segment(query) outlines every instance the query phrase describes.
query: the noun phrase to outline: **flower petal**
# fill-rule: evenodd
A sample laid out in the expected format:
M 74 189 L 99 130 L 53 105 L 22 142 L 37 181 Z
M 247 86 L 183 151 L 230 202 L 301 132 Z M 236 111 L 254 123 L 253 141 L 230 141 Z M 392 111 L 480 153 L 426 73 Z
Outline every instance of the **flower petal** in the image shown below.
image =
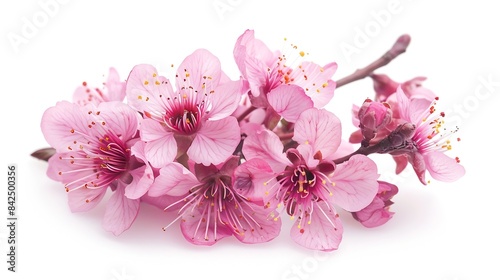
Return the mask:
M 44 136 L 49 145 L 55 148 L 59 152 L 68 152 L 71 150 L 78 150 L 78 145 L 81 143 L 88 143 L 87 137 L 93 135 L 93 131 L 88 127 L 90 122 L 89 115 L 85 111 L 84 107 L 64 101 L 56 103 L 56 106 L 50 108 L 45 111 L 42 117 L 41 124 L 41 128 Z
M 302 88 L 298 86 L 294 85 L 281 85 L 274 89 L 269 92 L 267 96 L 268 101 L 274 110 L 286 120 L 290 122 L 296 122 L 302 112 L 308 109 L 313 107 L 313 103 L 310 97 L 307 96 Z
M 218 86 L 213 93 L 209 93 L 209 99 L 212 107 L 207 117 L 211 120 L 218 120 L 226 117 L 232 114 L 238 107 L 239 103 L 241 99 L 241 92 L 243 85 L 242 81 L 241 80 L 237 81 L 231 81 Z
M 461 164 L 457 163 L 455 159 L 449 157 L 443 153 L 437 151 L 433 151 L 425 154 L 424 156 L 427 169 L 432 177 L 437 180 L 445 182 L 452 182 L 457 180 L 465 175 L 465 169 Z
M 166 165 L 159 170 L 159 175 L 155 178 L 154 182 L 150 188 L 148 194 L 149 196 L 156 197 L 164 195 L 179 196 L 187 194 L 191 188 L 199 183 L 195 176 L 187 169 L 183 166 L 177 162 L 173 162 Z
M 235 228 L 231 227 L 236 238 L 243 243 L 251 244 L 267 242 L 273 239 L 279 235 L 281 228 L 281 220 L 278 216 L 278 212 L 263 208 L 259 205 L 253 205 L 245 203 L 241 203 L 239 209 L 235 210 L 236 214 L 240 214 L 242 218 L 239 221 L 239 226 Z M 223 221 L 227 224 L 231 224 L 231 221 Z M 248 213 L 248 216 L 244 215 Z M 272 218 L 276 216 L 276 219 Z
M 107 187 L 103 187 L 95 189 L 86 188 L 82 187 L 80 188 L 69 191 L 68 196 L 68 203 L 70 208 L 72 212 L 84 212 L 89 210 L 95 207 L 102 199 L 106 193 Z
M 130 171 L 129 172 L 133 179 L 131 183 L 126 186 L 124 195 L 130 199 L 137 199 L 143 196 L 149 189 L 153 182 L 154 177 L 152 168 L 148 165 L 144 165 Z
M 162 76 L 159 76 L 155 67 L 145 64 L 139 64 L 133 68 L 128 77 L 126 87 L 127 101 L 130 106 L 141 112 L 145 112 L 162 117 L 166 109 L 165 101 L 167 98 L 175 96 L 172 86 L 169 80 Z
M 372 160 L 365 156 L 361 155 L 353 155 L 348 161 L 338 165 L 332 176 L 331 181 L 335 183 L 335 185 L 332 189 L 334 203 L 346 210 L 352 212 L 358 211 L 362 209 L 372 202 L 377 193 L 379 184 L 376 179 L 380 176 L 377 173 L 377 166 Z
M 144 119 L 141 124 L 140 131 L 141 140 L 146 142 L 144 149 L 146 157 L 153 167 L 160 168 L 168 163 L 172 162 L 175 158 L 177 154 L 177 146 L 174 134 L 167 130 L 159 123 L 151 119 Z
M 215 164 L 214 165 L 224 162 L 235 150 L 241 139 L 239 126 L 236 118 L 230 116 L 220 120 L 205 122 L 194 138 L 193 142 L 187 152 L 189 158 L 197 163 L 201 163 L 205 165 Z
M 256 158 L 259 158 L 267 162 L 274 172 L 282 172 L 286 166 L 290 164 L 290 163 L 286 156 L 283 152 L 283 144 L 280 140 L 278 136 L 274 133 L 266 129 L 262 129 L 247 136 L 244 141 L 242 151 L 246 159 L 248 160 Z
M 341 141 L 341 124 L 339 119 L 332 113 L 323 109 L 312 108 L 303 112 L 295 124 L 295 129 L 293 139 L 300 144 L 312 145 L 314 153 L 321 151 L 323 158 L 327 158 L 333 154 L 339 148 Z
M 293 71 L 292 74 L 293 83 L 307 90 L 304 92 L 311 98 L 316 108 L 322 108 L 330 102 L 333 97 L 336 84 L 331 78 L 337 69 L 337 63 L 333 62 L 328 64 L 323 67 L 312 62 L 303 62 L 298 70 Z
M 237 167 L 232 178 L 234 188 L 237 193 L 242 196 L 253 202 L 262 204 L 264 201 L 265 194 L 268 188 L 266 186 L 275 182 L 275 174 L 267 162 L 260 158 L 253 158 L 248 160 Z
M 107 203 L 104 218 L 102 222 L 102 225 L 105 230 L 110 232 L 117 236 L 126 230 L 129 229 L 132 224 L 136 218 L 138 214 L 140 203 L 140 199 L 131 199 L 127 198 L 124 194 L 125 193 L 124 186 L 119 186 L 111 197 Z
M 121 80 L 117 71 L 115 68 L 111 67 L 109 70 L 107 81 L 106 80 L 105 86 L 107 89 L 108 101 L 123 101 L 126 95 L 126 82 Z
M 213 245 L 218 241 L 224 238 L 232 235 L 232 231 L 225 225 L 221 224 L 217 218 L 213 215 L 211 215 L 208 221 L 204 218 L 207 215 L 202 215 L 203 211 L 197 208 L 188 215 L 183 216 L 180 224 L 182 233 L 187 241 L 197 245 Z
M 334 208 L 327 206 L 325 202 L 319 202 L 314 205 L 314 210 L 311 216 L 310 224 L 302 222 L 303 226 L 299 227 L 300 220 L 298 219 L 290 230 L 291 237 L 296 243 L 306 248 L 315 250 L 328 251 L 336 250 L 342 240 L 343 228 L 342 224 Z
M 116 135 L 120 136 L 121 139 L 127 141 L 135 136 L 138 128 L 139 116 L 137 112 L 129 106 L 121 102 L 117 101 L 110 102 L 104 102 L 100 103 L 96 109 L 99 114 L 93 115 L 105 126 Z
M 216 88 L 219 83 L 221 76 L 221 65 L 219 59 L 206 49 L 198 49 L 185 58 L 179 66 L 176 77 L 176 86 L 179 91 L 194 92 L 198 92 L 198 96 L 204 93 Z

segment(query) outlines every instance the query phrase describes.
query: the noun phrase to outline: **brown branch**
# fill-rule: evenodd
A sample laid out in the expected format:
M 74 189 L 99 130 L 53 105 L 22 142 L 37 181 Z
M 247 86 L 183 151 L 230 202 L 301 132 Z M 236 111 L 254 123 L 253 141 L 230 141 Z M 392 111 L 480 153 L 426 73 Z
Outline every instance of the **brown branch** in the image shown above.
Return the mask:
M 336 82 L 336 88 L 343 86 L 350 83 L 364 78 L 372 74 L 375 70 L 388 64 L 394 59 L 401 54 L 405 52 L 412 38 L 406 34 L 399 37 L 390 50 L 388 51 L 381 57 L 362 69 L 358 69 L 353 73 L 341 79 Z

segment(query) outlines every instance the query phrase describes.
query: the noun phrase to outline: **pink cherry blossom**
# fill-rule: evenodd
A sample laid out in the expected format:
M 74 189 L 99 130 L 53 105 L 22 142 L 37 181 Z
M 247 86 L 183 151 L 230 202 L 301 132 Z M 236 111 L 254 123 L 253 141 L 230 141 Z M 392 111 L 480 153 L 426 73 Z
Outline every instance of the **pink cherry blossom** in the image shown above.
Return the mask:
M 290 122 L 295 122 L 299 114 L 306 109 L 313 107 L 321 108 L 327 104 L 334 95 L 335 83 L 331 78 L 337 68 L 337 64 L 333 62 L 322 67 L 312 62 L 303 62 L 295 68 L 291 68 L 285 55 L 278 51 L 272 52 L 261 40 L 254 38 L 254 30 L 246 30 L 237 40 L 233 52 L 236 63 L 244 79 L 249 83 L 249 95 L 253 106 L 266 108 L 271 107 L 275 112 L 268 112 L 268 114 L 276 113 Z M 305 52 L 297 52 L 297 57 L 304 56 Z
M 291 235 L 295 242 L 307 248 L 318 250 L 329 251 L 337 249 L 342 238 L 343 226 L 335 209 L 335 205 L 352 212 L 361 210 L 373 201 L 378 189 L 377 175 L 377 168 L 374 162 L 365 156 L 357 154 L 342 164 L 335 165 L 331 158 L 341 144 L 341 129 L 340 120 L 332 113 L 322 109 L 311 108 L 303 112 L 295 125 L 295 134 L 293 139 L 299 144 L 297 148 L 292 148 L 283 153 L 283 145 L 276 134 L 264 129 L 257 131 L 246 138 L 243 147 L 243 153 L 247 159 L 260 158 L 269 165 L 268 171 L 263 166 L 255 176 L 261 180 L 254 180 L 255 185 L 261 184 L 263 174 L 267 174 L 268 180 L 263 182 L 265 186 L 265 204 L 271 206 L 276 205 L 278 209 L 286 212 L 295 223 L 291 230 Z
M 370 75 L 374 83 L 375 95 L 373 102 L 379 103 L 388 104 L 392 112 L 392 117 L 391 122 L 385 125 L 384 128 L 377 129 L 377 133 L 370 141 L 371 143 L 375 143 L 386 137 L 392 131 L 401 123 L 399 111 L 399 105 L 396 96 L 396 92 L 399 85 L 410 100 L 418 100 L 418 102 L 425 103 L 430 106 L 436 96 L 433 92 L 423 86 L 422 83 L 427 79 L 424 77 L 417 77 L 400 84 L 390 79 L 387 75 L 379 74 Z M 349 139 L 350 143 L 361 143 L 364 138 L 361 129 L 352 133 Z M 353 123 L 358 128 L 360 124 L 359 115 L 360 107 L 353 105 L 352 111 Z
M 103 228 L 117 235 L 129 228 L 135 219 L 139 209 L 140 199 L 148 190 L 153 181 L 153 172 L 150 166 L 145 163 L 143 143 L 137 141 L 138 113 L 122 102 L 103 102 L 96 106 L 92 104 L 82 106 L 64 101 L 46 110 L 42 118 L 41 127 L 46 140 L 57 152 L 49 160 L 49 167 L 47 173 L 50 178 L 63 183 L 68 194 L 70 210 L 74 212 L 88 211 L 97 205 L 103 198 L 109 187 L 114 191 L 107 204 L 103 222 Z
M 370 204 L 361 210 L 356 212 L 352 213 L 353 217 L 358 221 L 364 226 L 370 228 L 380 226 L 384 224 L 390 220 L 395 213 L 389 210 L 390 206 L 394 203 L 390 200 L 397 194 L 398 190 L 397 186 L 383 181 L 379 181 L 379 186 L 378 193 Z
M 103 87 L 92 87 L 87 84 L 87 82 L 83 82 L 81 86 L 77 87 L 73 95 L 73 102 L 80 105 L 85 105 L 91 103 L 96 105 L 101 102 L 114 101 L 123 101 L 126 95 L 125 90 L 125 81 L 120 80 L 118 72 L 115 68 L 111 67 L 108 74 L 107 81 L 103 83 Z
M 157 70 L 152 66 L 143 64 L 135 66 L 128 77 L 126 90 L 129 104 L 143 114 L 145 118 L 141 125 L 141 139 L 146 142 L 145 151 L 147 158 L 154 167 L 160 168 L 176 159 L 178 155 L 187 154 L 191 160 L 206 165 L 221 163 L 231 155 L 240 141 L 240 130 L 236 118 L 231 115 L 237 108 L 241 98 L 242 81 L 230 81 L 221 70 L 220 61 L 207 50 L 199 49 L 187 57 L 180 65 L 176 77 L 176 91 L 174 91 L 170 81 L 164 77 L 159 75 Z
M 255 166 L 263 163 L 249 161 L 242 165 L 238 166 L 239 157 L 233 156 L 218 166 L 213 165 L 207 166 L 200 164 L 194 164 L 194 174 L 179 163 L 170 163 L 160 169 L 159 175 L 149 191 L 149 195 L 154 196 L 169 195 L 179 197 L 178 201 L 166 206 L 166 210 L 174 206 L 181 205 L 178 211 L 178 217 L 170 225 L 181 219 L 181 230 L 187 241 L 198 245 L 212 245 L 223 238 L 234 235 L 237 239 L 244 243 L 257 243 L 270 241 L 279 234 L 281 222 L 278 218 L 274 219 L 273 209 L 263 207 L 263 203 L 255 197 L 252 183 L 248 178 L 249 170 L 255 170 Z M 240 175 L 237 183 L 235 174 Z
M 397 157 L 398 168 L 401 169 L 409 162 L 413 167 L 422 184 L 427 184 L 425 174 L 427 170 L 433 178 L 440 181 L 451 182 L 455 181 L 460 178 L 465 174 L 465 169 L 459 163 L 458 157 L 452 158 L 443 153 L 452 149 L 451 141 L 455 131 L 445 129 L 444 124 L 445 113 L 436 111 L 437 96 L 431 105 L 421 99 L 409 99 L 400 86 L 397 91 L 397 100 L 401 122 L 409 123 L 414 125 L 415 129 L 414 133 L 406 147 L 393 154 Z

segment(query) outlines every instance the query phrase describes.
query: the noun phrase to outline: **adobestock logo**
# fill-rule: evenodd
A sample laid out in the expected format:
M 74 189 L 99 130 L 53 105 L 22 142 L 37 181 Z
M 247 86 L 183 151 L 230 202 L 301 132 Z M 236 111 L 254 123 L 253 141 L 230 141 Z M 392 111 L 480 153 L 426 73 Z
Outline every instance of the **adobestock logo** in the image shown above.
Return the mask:
M 38 35 L 40 29 L 45 27 L 49 23 L 50 19 L 56 16 L 59 12 L 61 5 L 67 4 L 70 0 L 42 0 L 37 2 L 40 9 L 36 11 L 29 17 L 22 17 L 21 20 L 22 24 L 20 30 L 16 32 L 9 32 L 7 35 L 9 41 L 15 53 L 18 53 L 21 45 L 28 44 L 30 39 L 32 39 Z
M 463 124 L 465 120 L 471 117 L 471 113 L 475 112 L 481 107 L 481 103 L 488 102 L 486 101 L 495 95 L 498 95 L 498 89 L 500 89 L 500 80 L 493 80 L 493 76 L 491 74 L 486 77 L 480 76 L 477 78 L 478 82 L 475 87 L 473 92 L 464 98 L 461 103 L 455 103 L 452 108 L 444 111 L 446 116 L 446 125 L 450 127 L 459 127 Z
M 386 7 L 379 10 L 372 10 L 369 14 L 371 19 L 362 26 L 358 26 L 354 27 L 354 35 L 351 42 L 341 42 L 339 46 L 342 53 L 348 63 L 350 63 L 353 55 L 360 54 L 361 50 L 369 46 L 373 39 L 381 33 L 383 28 L 388 27 L 391 23 L 394 16 L 399 14 L 404 10 L 401 1 L 397 0 L 392 0 L 387 3 Z
M 223 21 L 224 19 L 224 15 L 228 12 L 233 12 L 235 8 L 239 6 L 243 1 L 241 0 L 215 0 L 212 4 L 220 20 Z

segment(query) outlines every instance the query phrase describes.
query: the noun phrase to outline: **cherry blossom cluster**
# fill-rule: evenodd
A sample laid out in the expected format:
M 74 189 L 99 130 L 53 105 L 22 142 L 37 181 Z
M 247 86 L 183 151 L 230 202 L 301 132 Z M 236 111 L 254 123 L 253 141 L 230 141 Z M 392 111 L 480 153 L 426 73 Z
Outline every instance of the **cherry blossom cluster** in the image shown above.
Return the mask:
M 437 110 L 438 96 L 422 86 L 423 78 L 416 78 L 403 83 L 395 83 L 387 75 L 375 74 L 371 69 L 365 76 L 373 79 L 375 92 L 358 106 L 353 105 L 352 121 L 357 129 L 348 139 L 342 140 L 342 123 L 338 116 L 323 107 L 331 102 L 337 88 L 361 77 L 333 81 L 338 64 L 334 62 L 321 65 L 308 61 L 292 62 L 283 52 L 270 50 L 261 40 L 255 38 L 253 30 L 246 30 L 236 41 L 233 54 L 240 79 L 233 80 L 222 71 L 219 59 L 207 49 L 197 49 L 182 61 L 173 77 L 165 77 L 151 64 L 138 64 L 123 81 L 112 67 L 103 87 L 94 87 L 84 83 L 75 90 L 72 101 L 61 101 L 44 112 L 40 129 L 51 148 L 35 151 L 34 156 L 48 161 L 47 175 L 65 186 L 71 212 L 88 211 L 100 203 L 106 203 L 103 224 L 105 230 L 118 235 L 131 227 L 143 202 L 151 204 L 170 213 L 163 229 L 167 230 L 178 224 L 186 240 L 196 245 L 212 245 L 224 238 L 232 236 L 244 243 L 259 243 L 271 241 L 281 233 L 283 219 L 291 219 L 290 237 L 299 245 L 314 250 L 331 251 L 338 248 L 343 234 L 342 219 L 354 218 L 367 228 L 385 224 L 393 215 L 389 208 L 399 188 L 390 182 L 381 181 L 376 163 L 369 154 L 389 154 L 396 161 L 396 173 L 412 167 L 422 184 L 428 184 L 428 174 L 436 180 L 450 182 L 458 179 L 466 173 L 458 158 L 448 155 L 456 130 L 445 130 L 443 113 Z M 390 50 L 402 52 L 401 47 L 409 37 L 404 37 Z M 297 58 L 303 58 L 305 54 L 297 51 Z

